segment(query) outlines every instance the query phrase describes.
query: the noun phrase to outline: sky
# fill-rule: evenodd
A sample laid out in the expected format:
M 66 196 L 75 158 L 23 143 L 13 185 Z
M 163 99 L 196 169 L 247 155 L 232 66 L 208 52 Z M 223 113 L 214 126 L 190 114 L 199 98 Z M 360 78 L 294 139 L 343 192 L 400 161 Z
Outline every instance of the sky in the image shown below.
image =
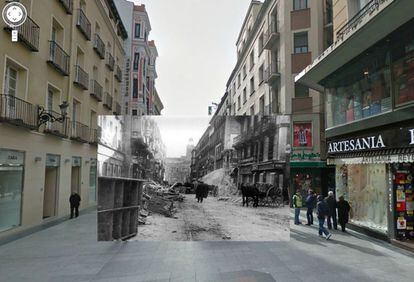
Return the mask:
M 162 113 L 164 115 L 207 115 L 209 106 L 213 102 L 218 103 L 225 92 L 227 81 L 236 63 L 236 41 L 251 0 L 133 0 L 137 4 L 145 4 L 151 22 L 152 30 L 149 37 L 150 40 L 155 40 L 159 54 L 157 65 L 158 78 L 156 82 L 156 87 L 165 107 Z
M 166 147 L 167 152 L 166 153 L 167 157 L 172 158 L 184 156 L 186 153 L 186 148 L 189 143 L 190 138 L 192 138 L 195 146 L 196 145 L 208 126 L 210 118 L 205 115 L 203 116 L 168 116 L 161 116 L 153 117 L 159 127 L 162 139 Z

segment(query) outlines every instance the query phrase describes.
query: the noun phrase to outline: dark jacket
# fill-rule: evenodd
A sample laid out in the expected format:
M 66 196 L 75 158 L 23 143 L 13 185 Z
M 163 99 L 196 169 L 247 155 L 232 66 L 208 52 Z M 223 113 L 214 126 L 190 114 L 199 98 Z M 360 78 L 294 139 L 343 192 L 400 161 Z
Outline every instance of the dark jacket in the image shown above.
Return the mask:
M 79 207 L 81 199 L 81 196 L 80 198 L 79 194 L 76 193 L 71 195 L 69 201 L 70 201 L 70 205 L 75 207 Z
M 317 203 L 317 215 L 318 219 L 324 219 L 327 215 L 328 217 L 329 209 L 327 203 L 326 204 L 325 200 L 322 200 Z
M 338 216 L 338 221 L 340 224 L 344 224 L 348 223 L 349 217 L 350 207 L 349 203 L 345 200 L 341 201 L 339 201 L 337 202 Z
M 336 211 L 336 201 L 334 197 L 335 196 L 329 196 L 325 198 L 325 200 L 329 210 L 329 214 L 327 215 L 332 216 Z
M 315 208 L 317 203 L 316 196 L 317 195 L 311 194 L 307 196 L 306 201 L 306 206 L 307 208 L 311 208 L 313 209 Z

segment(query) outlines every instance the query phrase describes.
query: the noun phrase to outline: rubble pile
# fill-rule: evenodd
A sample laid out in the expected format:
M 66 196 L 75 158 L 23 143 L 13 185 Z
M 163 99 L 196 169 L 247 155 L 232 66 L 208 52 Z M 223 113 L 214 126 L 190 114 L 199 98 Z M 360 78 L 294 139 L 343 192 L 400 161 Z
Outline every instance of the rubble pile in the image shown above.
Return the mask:
M 185 198 L 183 196 L 173 190 L 163 186 L 151 181 L 145 184 L 143 188 L 144 200 L 144 205 L 145 209 L 143 214 L 140 214 L 139 221 L 140 224 L 145 224 L 145 220 L 148 215 L 145 210 L 147 210 L 150 212 L 157 213 L 163 215 L 167 217 L 171 217 L 175 214 L 174 202 L 178 201 L 182 202 Z
M 223 168 L 211 172 L 203 177 L 202 180 L 205 183 L 209 185 L 213 185 L 218 187 L 218 195 L 219 197 L 223 197 L 237 194 L 237 188 L 235 184 L 234 185 L 229 174 L 229 171 Z

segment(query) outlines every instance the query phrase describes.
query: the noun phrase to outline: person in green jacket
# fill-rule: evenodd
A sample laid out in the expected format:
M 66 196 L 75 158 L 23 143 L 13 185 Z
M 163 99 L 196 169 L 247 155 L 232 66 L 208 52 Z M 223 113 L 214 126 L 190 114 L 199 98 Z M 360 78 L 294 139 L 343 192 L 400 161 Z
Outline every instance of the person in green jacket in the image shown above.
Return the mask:
M 295 208 L 295 216 L 294 221 L 295 225 L 297 225 L 301 224 L 300 220 L 299 219 L 300 211 L 302 207 L 302 197 L 299 190 L 298 189 L 295 193 L 295 194 L 292 199 L 294 210 Z

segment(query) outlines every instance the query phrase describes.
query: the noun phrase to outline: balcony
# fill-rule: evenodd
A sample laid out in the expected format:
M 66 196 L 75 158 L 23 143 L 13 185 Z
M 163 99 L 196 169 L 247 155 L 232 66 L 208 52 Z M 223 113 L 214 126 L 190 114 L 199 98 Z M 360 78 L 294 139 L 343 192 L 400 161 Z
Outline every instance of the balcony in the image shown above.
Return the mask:
M 260 135 L 261 134 L 266 134 L 271 131 L 276 129 L 277 122 L 277 118 L 274 116 L 263 116 L 260 121 L 257 128 L 256 128 Z
M 117 65 L 115 74 L 115 78 L 116 78 L 118 82 L 122 82 L 122 72 L 119 66 Z
M 291 30 L 293 31 L 305 29 L 310 28 L 311 24 L 311 11 L 310 7 L 305 9 L 295 10 L 291 12 Z
M 77 26 L 80 31 L 85 37 L 89 42 L 91 39 L 91 25 L 88 19 L 82 9 L 78 9 L 78 13 L 76 26 Z
M 274 85 L 275 81 L 276 83 L 280 77 L 279 64 L 278 60 L 277 62 L 272 62 L 265 71 L 264 75 L 264 79 L 266 83 L 270 85 Z
M 26 127 L 30 129 L 37 129 L 38 115 L 37 107 L 27 102 L 12 95 L 6 95 L 0 94 L 0 122 L 6 122 L 13 125 L 22 126 Z
M 75 75 L 74 84 L 79 86 L 80 87 L 85 90 L 88 90 L 89 77 L 88 73 L 83 70 L 79 65 L 75 65 Z
M 102 101 L 103 93 L 103 87 L 95 80 L 91 80 L 91 90 L 90 95 L 94 97 L 97 101 L 101 102 Z
M 64 9 L 65 9 L 67 14 L 72 14 L 73 12 L 73 0 L 58 0 L 62 5 Z
M 98 144 L 101 137 L 101 132 L 102 132 L 100 128 L 96 129 L 91 129 L 91 134 L 89 143 L 92 145 L 96 145 Z
M 71 124 L 71 139 L 74 140 L 84 143 L 86 143 L 90 142 L 91 138 L 91 132 L 89 127 L 79 122 L 75 121 L 74 120 Z
M 114 57 L 108 52 L 107 51 L 106 65 L 110 71 L 114 71 L 115 63 Z
M 257 161 L 257 157 L 253 156 L 254 157 L 250 157 L 243 159 L 240 160 L 239 163 L 242 164 L 255 163 Z
M 19 27 L 17 28 L 18 32 L 18 37 L 21 42 L 30 50 L 34 52 L 38 52 L 39 50 L 39 41 L 40 27 L 29 17 L 27 17 L 27 19 L 25 23 Z M 3 28 L 11 33 L 11 28 L 7 26 Z
M 95 34 L 93 49 L 95 50 L 98 55 L 102 60 L 105 59 L 105 45 L 104 43 L 98 34 Z
M 312 63 L 312 53 L 310 52 L 306 52 L 304 53 L 296 53 L 292 54 L 292 73 L 294 74 L 299 73 Z
M 268 50 L 273 50 L 273 47 L 274 49 L 276 43 L 280 36 L 278 29 L 278 21 L 274 19 L 273 19 L 269 25 L 268 28 L 267 32 L 265 34 L 264 38 L 264 42 L 263 49 Z
M 66 117 L 63 123 L 55 121 L 56 122 L 46 122 L 44 130 L 44 134 L 45 133 L 57 136 L 63 138 L 67 138 L 69 137 L 70 129 L 70 119 Z M 52 111 L 44 111 L 57 118 L 62 118 L 62 114 Z
M 49 59 L 47 62 L 62 74 L 62 75 L 67 76 L 69 75 L 69 70 L 70 56 L 54 41 L 49 41 L 50 45 L 50 52 Z
M 112 96 L 107 92 L 105 92 L 103 102 L 103 107 L 104 105 L 107 109 L 112 110 L 113 100 Z
M 120 104 L 118 103 L 120 102 L 116 102 L 115 107 L 115 111 L 112 113 L 115 115 L 121 115 L 121 111 L 122 109 Z

